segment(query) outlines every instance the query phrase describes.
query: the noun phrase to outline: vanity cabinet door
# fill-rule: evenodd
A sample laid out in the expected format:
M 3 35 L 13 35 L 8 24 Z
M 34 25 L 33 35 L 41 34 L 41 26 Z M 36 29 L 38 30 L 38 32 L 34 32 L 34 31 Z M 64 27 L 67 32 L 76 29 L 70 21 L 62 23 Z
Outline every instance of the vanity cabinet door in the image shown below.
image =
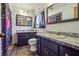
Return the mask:
M 49 49 L 47 53 L 49 57 L 50 56 L 58 56 L 58 54 L 57 54 L 53 51 Z
M 18 46 L 24 45 L 23 44 L 23 39 L 21 35 L 19 33 L 18 36 Z
M 55 43 L 49 40 L 50 39 L 41 38 L 41 55 L 46 56 L 57 56 L 58 54 L 58 45 Z
M 45 45 L 41 45 L 41 56 L 48 56 L 48 49 Z
M 57 55 L 58 53 L 58 44 L 54 42 L 49 39 L 42 38 L 41 40 L 42 44 L 46 46 L 51 50 L 55 52 Z
M 40 40 L 41 42 L 40 38 L 36 38 L 37 40 L 37 53 L 40 57 L 41 53 L 41 45 Z
M 51 41 L 48 39 L 44 38 L 40 36 L 36 36 L 37 38 L 37 54 L 41 56 L 57 56 L 58 54 L 58 44 L 56 44 L 56 43 Z
M 44 47 L 41 43 L 41 56 L 45 56 L 46 52 L 44 51 L 46 50 L 45 45 Z
M 74 49 L 66 46 L 59 46 L 59 55 L 62 56 L 79 56 L 79 50 Z
M 49 48 L 44 45 L 42 45 L 41 48 L 41 55 L 44 56 L 57 56 L 59 54 L 57 54 L 53 51 L 49 49 Z

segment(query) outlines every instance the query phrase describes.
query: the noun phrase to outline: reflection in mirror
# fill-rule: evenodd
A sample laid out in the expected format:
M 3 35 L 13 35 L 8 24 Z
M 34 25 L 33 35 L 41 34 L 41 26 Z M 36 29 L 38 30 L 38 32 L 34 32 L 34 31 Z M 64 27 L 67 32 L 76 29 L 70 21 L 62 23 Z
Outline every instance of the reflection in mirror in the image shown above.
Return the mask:
M 67 22 L 79 20 L 78 17 L 79 19 L 78 15 L 79 16 L 78 8 L 79 10 L 78 6 L 79 8 L 79 4 L 77 3 L 56 3 L 54 4 L 53 4 L 47 8 L 47 24 L 53 24 L 58 23 Z
M 19 15 L 17 13 L 16 18 L 16 25 L 19 26 L 32 26 L 32 17 L 31 16 L 27 16 Z

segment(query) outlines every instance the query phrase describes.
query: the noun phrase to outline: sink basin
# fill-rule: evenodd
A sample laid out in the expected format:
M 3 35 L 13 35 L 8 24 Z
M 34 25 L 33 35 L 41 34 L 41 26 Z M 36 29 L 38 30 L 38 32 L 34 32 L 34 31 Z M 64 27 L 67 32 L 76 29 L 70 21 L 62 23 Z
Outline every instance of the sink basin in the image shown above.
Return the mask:
M 46 36 L 57 39 L 63 39 L 67 37 L 63 35 L 61 35 L 53 34 L 43 33 L 44 36 Z
M 58 39 L 62 39 L 66 38 L 66 36 L 62 35 L 50 34 L 49 35 L 50 37 Z
M 61 39 L 63 39 L 67 37 L 63 35 L 62 35 L 57 35 L 54 37 Z

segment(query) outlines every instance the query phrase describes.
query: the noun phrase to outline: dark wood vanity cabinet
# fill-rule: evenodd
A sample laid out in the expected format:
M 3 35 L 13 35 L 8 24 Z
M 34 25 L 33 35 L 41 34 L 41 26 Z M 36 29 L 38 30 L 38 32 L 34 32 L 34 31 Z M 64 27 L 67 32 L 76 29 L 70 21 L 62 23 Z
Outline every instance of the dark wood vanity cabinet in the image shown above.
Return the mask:
M 37 36 L 37 52 L 39 56 L 57 56 L 58 54 L 58 45 L 55 43 L 53 43 L 49 40 L 42 37 Z
M 23 32 L 21 33 L 17 33 L 18 39 L 18 46 L 21 46 L 28 45 L 28 40 L 32 38 L 36 38 L 35 37 L 36 32 Z
M 50 40 L 50 39 L 43 37 L 39 36 L 35 36 L 37 37 L 37 54 L 40 56 L 79 56 L 79 50 L 74 49 L 69 47 L 62 44 L 60 44 Z
M 79 50 L 73 49 L 69 47 L 60 45 L 59 48 L 59 55 L 62 56 L 79 56 Z
M 41 45 L 41 56 L 57 56 L 57 53 L 50 49 L 46 46 L 45 45 Z

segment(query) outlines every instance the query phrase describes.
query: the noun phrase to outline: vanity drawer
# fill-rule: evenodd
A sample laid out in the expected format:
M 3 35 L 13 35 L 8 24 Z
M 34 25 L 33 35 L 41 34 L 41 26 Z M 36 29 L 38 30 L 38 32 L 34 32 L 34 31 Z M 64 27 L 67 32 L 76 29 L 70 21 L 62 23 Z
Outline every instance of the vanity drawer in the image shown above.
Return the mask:
M 79 56 L 79 50 L 74 49 L 66 46 L 59 46 L 59 55 L 62 56 Z
M 54 42 L 47 39 L 43 39 L 42 38 L 41 43 L 46 46 L 51 50 L 57 53 L 58 55 L 58 44 Z

